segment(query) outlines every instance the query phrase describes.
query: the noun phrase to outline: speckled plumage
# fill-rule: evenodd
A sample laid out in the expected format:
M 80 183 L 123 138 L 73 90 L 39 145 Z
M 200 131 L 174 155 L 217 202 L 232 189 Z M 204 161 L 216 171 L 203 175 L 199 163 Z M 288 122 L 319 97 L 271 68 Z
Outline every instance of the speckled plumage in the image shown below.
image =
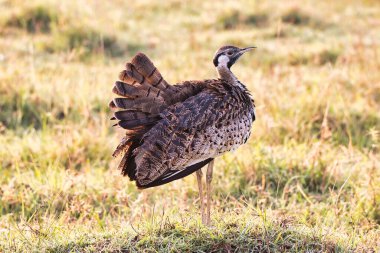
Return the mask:
M 127 109 L 115 112 L 115 118 L 119 120 L 118 125 L 128 130 L 126 136 L 113 154 L 125 153 L 119 166 L 122 170 L 124 175 L 128 175 L 141 189 L 166 183 L 182 177 L 199 169 L 212 159 L 245 143 L 250 135 L 252 123 L 255 119 L 254 104 L 248 91 L 229 70 L 229 66 L 219 58 L 220 63 L 217 67 L 220 78 L 200 81 L 188 81 L 174 85 L 168 84 L 151 62 L 145 55 L 139 53 L 127 66 L 120 76 L 121 82 L 116 82 L 113 92 L 122 97 L 111 101 L 111 108 Z

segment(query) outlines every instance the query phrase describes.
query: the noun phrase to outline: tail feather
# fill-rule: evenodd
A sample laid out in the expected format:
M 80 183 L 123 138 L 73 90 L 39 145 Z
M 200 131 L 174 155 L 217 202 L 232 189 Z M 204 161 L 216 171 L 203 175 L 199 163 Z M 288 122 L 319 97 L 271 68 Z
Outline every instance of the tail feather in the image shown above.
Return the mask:
M 112 91 L 120 97 L 114 99 L 110 102 L 109 106 L 114 109 L 123 109 L 114 112 L 114 119 L 118 120 L 117 124 L 123 128 L 127 129 L 126 135 L 116 149 L 113 155 L 116 156 L 122 153 L 124 154 L 120 162 L 119 167 L 123 175 L 128 175 L 132 181 L 136 179 L 136 165 L 133 152 L 140 144 L 143 134 L 147 132 L 160 118 L 158 114 L 169 105 L 165 102 L 172 95 L 170 92 L 170 86 L 162 77 L 160 73 L 150 60 L 144 54 L 139 53 L 132 59 L 131 63 L 127 63 L 125 69 L 118 75 L 121 81 L 117 81 L 114 86 Z
M 160 114 L 163 111 L 169 106 L 179 101 L 184 100 L 201 89 L 201 85 L 195 85 L 188 83 L 173 86 L 166 82 L 158 70 L 146 55 L 138 53 L 130 62 L 126 64 L 125 69 L 119 75 L 120 80 L 115 83 L 112 91 L 119 97 L 113 99 L 109 105 L 112 109 L 116 109 L 113 119 L 118 120 L 117 125 L 127 130 L 126 135 L 116 149 L 112 156 L 116 156 L 123 154 L 119 167 L 123 175 L 128 175 L 131 180 L 136 180 L 136 165 L 135 158 L 138 153 L 136 149 L 141 145 L 143 136 L 146 133 L 161 119 Z M 203 166 L 204 162 L 191 166 L 180 173 L 170 173 L 149 185 L 139 186 L 145 188 L 163 184 L 180 178 L 189 174 Z M 157 159 L 161 159 L 158 153 L 153 155 Z
M 116 157 L 121 153 L 127 150 L 128 150 L 129 147 L 131 143 L 131 141 L 129 137 L 125 136 L 121 141 L 115 150 L 112 155 L 114 157 Z M 120 164 L 119 165 L 120 167 Z
M 140 140 L 145 132 L 145 129 L 143 128 L 138 128 L 131 130 L 127 130 L 126 136 L 123 137 L 120 143 L 115 150 L 112 155 L 113 157 L 117 157 L 118 156 L 122 153 L 132 152 L 131 148 L 133 143 L 139 144 L 140 142 Z M 137 147 L 135 145 L 133 149 Z M 120 168 L 120 163 L 119 166 Z
M 161 118 L 157 115 L 152 115 L 150 114 L 137 111 L 130 111 L 126 110 L 128 111 L 121 111 L 115 112 L 115 118 L 119 120 L 118 125 L 125 129 L 133 129 L 136 127 L 149 125 L 154 123 Z
M 122 111 L 118 111 L 114 113 L 116 119 L 121 120 L 133 120 L 142 119 L 146 118 L 150 116 L 150 114 L 138 111 L 124 110 Z
M 157 121 L 157 117 L 148 117 L 143 119 L 129 120 L 123 120 L 119 121 L 118 125 L 125 129 L 134 129 L 135 127 L 139 127 L 145 125 L 150 125 L 156 122 Z
M 146 81 L 144 76 L 140 73 L 138 71 L 135 66 L 130 63 L 127 63 L 126 65 L 126 69 L 125 69 L 127 76 L 131 77 L 134 80 L 138 83 L 142 85 L 145 85 L 149 86 L 149 83 Z
M 137 86 L 135 86 L 130 84 L 117 81 L 114 86 L 112 90 L 112 92 L 120 96 L 131 98 L 134 98 L 141 97 L 144 95 L 145 91 Z
M 126 150 L 121 161 L 120 162 L 118 168 L 122 173 L 123 176 L 129 175 L 127 176 L 132 180 L 136 180 L 136 164 L 134 161 L 133 152 L 136 147 L 137 147 L 139 142 L 137 141 L 131 141 L 126 149 Z
M 140 85 L 134 85 L 118 81 L 117 81 L 114 86 L 112 91 L 117 95 L 129 98 L 137 98 L 146 97 L 155 98 L 163 100 L 165 99 L 161 96 L 165 93 L 160 90 L 152 86 L 148 87 Z
M 130 76 L 128 74 L 126 70 L 124 70 L 120 72 L 119 77 L 120 80 L 131 85 L 133 85 L 137 83 L 138 84 L 136 80 Z
M 116 108 L 134 110 L 138 110 L 142 112 L 152 113 L 156 114 L 163 110 L 165 107 L 166 109 L 166 104 L 162 102 L 155 98 L 154 99 L 148 98 L 131 99 L 129 98 L 115 98 L 110 104 L 111 109 L 112 108 Z
M 142 76 L 146 79 L 149 84 L 162 90 L 167 88 L 170 86 L 163 78 L 161 74 L 158 70 L 146 55 L 142 53 L 138 53 L 132 60 L 131 62 L 132 64 Z

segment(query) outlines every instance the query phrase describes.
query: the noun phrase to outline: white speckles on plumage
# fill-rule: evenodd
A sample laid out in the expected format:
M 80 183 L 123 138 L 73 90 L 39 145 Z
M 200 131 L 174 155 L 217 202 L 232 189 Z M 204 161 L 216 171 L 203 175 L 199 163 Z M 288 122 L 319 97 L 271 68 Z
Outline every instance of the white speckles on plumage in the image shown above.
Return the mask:
M 120 166 L 124 172 L 142 188 L 160 185 L 182 177 L 180 171 L 186 171 L 191 165 L 204 166 L 201 163 L 229 151 L 236 150 L 240 145 L 244 144 L 250 135 L 252 123 L 255 118 L 253 101 L 247 89 L 235 76 L 230 69 L 233 64 L 247 49 L 241 49 L 230 46 L 220 48 L 213 61 L 219 75 L 220 79 L 196 81 L 187 81 L 173 86 L 167 83 L 158 71 L 146 56 L 139 53 L 119 76 L 123 82 L 116 82 L 113 92 L 123 97 L 112 100 L 111 107 L 127 109 L 127 111 L 120 111 L 114 116 L 119 120 L 119 125 L 128 129 L 127 135 L 119 146 L 116 153 L 126 152 Z

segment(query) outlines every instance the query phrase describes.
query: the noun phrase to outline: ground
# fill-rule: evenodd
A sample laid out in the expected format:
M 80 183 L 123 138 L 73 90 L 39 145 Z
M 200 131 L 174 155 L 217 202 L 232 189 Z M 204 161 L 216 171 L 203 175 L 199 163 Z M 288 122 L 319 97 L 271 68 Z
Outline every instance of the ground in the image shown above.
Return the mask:
M 0 251 L 5 252 L 373 252 L 380 251 L 380 136 L 380 4 L 377 0 L 301 1 L 190 1 L 84 1 L 0 0 L 0 41 Z M 212 227 L 201 225 L 197 187 L 195 175 L 158 188 L 140 191 L 116 169 L 119 160 L 110 156 L 124 132 L 111 126 L 112 113 L 107 106 L 112 96 L 111 89 L 125 63 L 138 51 L 146 52 L 170 84 L 184 80 L 216 78 L 212 62 L 214 52 L 221 46 L 228 44 L 239 46 L 257 46 L 256 51 L 245 54 L 232 69 L 242 82 L 246 84 L 255 99 L 257 115 L 252 135 L 246 145 L 216 160 L 213 184 Z

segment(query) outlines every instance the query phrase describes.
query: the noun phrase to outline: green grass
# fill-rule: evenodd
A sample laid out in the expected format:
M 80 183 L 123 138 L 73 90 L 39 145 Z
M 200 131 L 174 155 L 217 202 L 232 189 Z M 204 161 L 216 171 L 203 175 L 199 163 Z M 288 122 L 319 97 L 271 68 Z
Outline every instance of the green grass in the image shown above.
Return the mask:
M 289 3 L 273 1 L 199 1 L 115 1 L 92 2 L 84 1 L 0 1 L 3 14 L 0 21 L 0 252 L 380 252 L 380 136 L 380 39 L 380 4 L 376 1 L 293 1 Z M 212 64 L 213 53 L 224 44 L 259 47 L 253 53 L 245 55 L 232 70 L 251 91 L 257 104 L 257 119 L 254 124 L 252 136 L 246 145 L 217 159 L 213 184 L 212 227 L 201 225 L 196 177 L 192 176 L 158 188 L 140 191 L 116 170 L 118 160 L 110 156 L 123 134 L 122 130 L 111 127 L 111 112 L 107 106 L 112 96 L 112 86 L 123 66 L 139 50 L 149 55 L 168 81 L 174 84 L 182 80 L 213 78 L 217 75 Z
M 51 32 L 52 26 L 57 25 L 58 17 L 57 13 L 51 9 L 45 7 L 41 5 L 42 6 L 35 6 L 32 8 L 27 8 L 23 9 L 21 13 L 15 14 L 10 18 L 9 18 L 4 26 L 17 28 L 25 30 L 30 33 L 47 33 Z

